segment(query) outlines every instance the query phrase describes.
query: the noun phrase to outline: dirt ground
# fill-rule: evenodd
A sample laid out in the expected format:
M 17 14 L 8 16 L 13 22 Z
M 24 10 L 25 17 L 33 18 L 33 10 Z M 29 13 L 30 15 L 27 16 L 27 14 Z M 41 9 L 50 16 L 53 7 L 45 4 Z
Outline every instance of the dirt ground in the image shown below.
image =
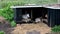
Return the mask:
M 2 29 L 5 33 L 6 34 L 27 34 L 25 33 L 30 32 L 34 30 L 35 30 L 39 32 L 41 33 L 39 34 L 43 34 L 50 33 L 51 29 L 51 28 L 47 26 L 47 25 L 43 23 L 39 23 L 35 24 L 31 23 L 33 24 L 20 24 L 22 25 L 18 24 L 17 25 L 16 27 L 12 27 L 8 24 L 0 24 L 0 32 Z
M 40 34 L 44 34 L 49 33 L 51 32 L 51 28 L 46 25 L 47 24 L 41 23 L 37 23 L 39 24 L 20 24 L 22 25 L 18 24 L 17 25 L 14 29 L 15 30 L 10 33 L 15 34 L 26 34 L 29 30 L 29 32 L 35 30 L 40 32 Z

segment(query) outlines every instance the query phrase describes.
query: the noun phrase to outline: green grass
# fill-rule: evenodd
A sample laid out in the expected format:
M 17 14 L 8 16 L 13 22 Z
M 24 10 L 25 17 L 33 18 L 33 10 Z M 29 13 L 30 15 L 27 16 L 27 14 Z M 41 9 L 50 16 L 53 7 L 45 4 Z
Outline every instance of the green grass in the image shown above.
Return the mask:
M 5 34 L 5 32 L 4 31 L 0 31 L 0 34 Z
M 13 20 L 11 23 L 12 28 L 13 27 L 17 26 L 16 25 L 16 24 Z
M 37 5 L 46 4 L 53 4 L 58 3 L 58 0 L 2 0 L 4 1 L 0 1 L 0 8 L 3 8 L 4 7 L 9 3 L 13 5 L 19 5 L 30 4 L 39 4 Z
M 52 28 L 52 32 L 60 32 L 60 25 L 58 26 L 56 26 Z
M 58 3 L 58 0 L 4 0 L 6 1 L 2 0 L 4 1 L 0 1 L 5 3 L 10 1 L 11 2 L 18 2 L 21 3 L 19 2 L 27 3 L 38 4 L 47 4 Z

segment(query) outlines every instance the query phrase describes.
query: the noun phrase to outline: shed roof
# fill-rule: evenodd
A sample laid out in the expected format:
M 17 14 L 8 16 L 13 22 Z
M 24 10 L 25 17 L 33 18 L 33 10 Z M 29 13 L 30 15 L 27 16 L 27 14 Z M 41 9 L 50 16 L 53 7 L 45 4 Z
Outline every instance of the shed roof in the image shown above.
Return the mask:
M 48 5 L 46 5 L 43 7 L 54 9 L 60 9 L 60 4 L 52 4 Z
M 60 9 L 60 4 L 50 4 L 48 5 L 33 5 L 21 6 L 12 6 L 9 8 L 25 8 L 36 7 L 42 7 L 54 9 Z

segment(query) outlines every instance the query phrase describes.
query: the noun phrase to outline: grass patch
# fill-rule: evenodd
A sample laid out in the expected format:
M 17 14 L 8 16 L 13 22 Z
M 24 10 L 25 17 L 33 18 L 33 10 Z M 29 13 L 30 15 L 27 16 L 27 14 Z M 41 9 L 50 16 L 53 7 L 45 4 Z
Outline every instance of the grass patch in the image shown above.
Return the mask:
M 60 25 L 58 26 L 56 26 L 52 28 L 52 32 L 60 32 Z
M 5 32 L 4 31 L 0 31 L 0 34 L 5 34 Z
M 17 26 L 16 25 L 16 24 L 13 20 L 11 23 L 12 28 L 13 27 Z

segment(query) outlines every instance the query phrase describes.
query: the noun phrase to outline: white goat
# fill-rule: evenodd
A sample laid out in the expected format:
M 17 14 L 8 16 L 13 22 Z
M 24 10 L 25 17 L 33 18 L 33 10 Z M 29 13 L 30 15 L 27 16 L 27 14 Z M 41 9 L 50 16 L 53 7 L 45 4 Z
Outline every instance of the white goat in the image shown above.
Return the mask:
M 30 18 L 29 14 L 26 14 L 22 15 L 23 20 L 21 20 L 26 22 L 30 21 L 29 16 Z
M 35 22 L 42 22 L 42 18 L 37 18 L 36 17 Z
M 24 19 L 28 19 L 30 17 L 29 14 L 24 14 L 26 15 L 22 15 L 23 20 Z

